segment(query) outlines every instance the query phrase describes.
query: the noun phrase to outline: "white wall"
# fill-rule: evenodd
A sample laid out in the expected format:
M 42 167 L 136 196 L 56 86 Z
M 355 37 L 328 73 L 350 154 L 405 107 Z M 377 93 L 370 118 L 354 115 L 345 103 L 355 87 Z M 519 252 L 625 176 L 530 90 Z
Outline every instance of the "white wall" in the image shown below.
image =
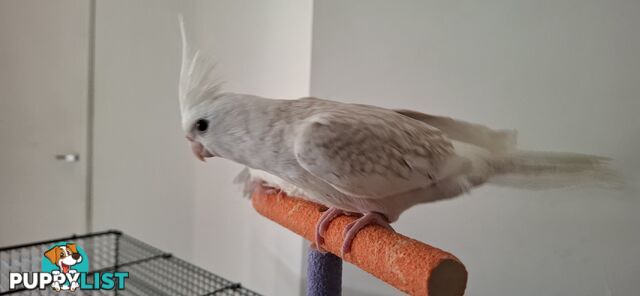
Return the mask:
M 95 182 L 94 188 L 95 210 L 95 229 L 118 228 L 220 275 L 265 295 L 297 295 L 301 288 L 302 239 L 258 215 L 253 209 L 249 200 L 241 198 L 240 190 L 230 182 L 242 167 L 224 160 L 214 159 L 204 164 L 198 162 L 192 155 L 180 127 L 177 91 L 180 56 L 180 42 L 177 23 L 177 13 L 184 13 L 191 41 L 212 55 L 218 62 L 220 76 L 227 81 L 226 90 L 287 98 L 306 96 L 309 92 L 312 0 L 243 1 L 115 1 L 98 1 L 96 31 Z
M 640 263 L 640 204 L 638 187 L 640 163 L 640 121 L 636 119 L 640 106 L 640 38 L 638 34 L 640 2 L 579 0 L 550 1 L 357 1 L 315 0 L 311 92 L 314 96 L 443 114 L 500 128 L 515 128 L 520 131 L 520 147 L 531 149 L 584 152 L 613 157 L 626 176 L 628 187 L 622 192 L 591 190 L 517 191 L 486 186 L 455 200 L 415 207 L 401 216 L 396 228 L 399 232 L 450 251 L 459 256 L 469 270 L 468 295 L 636 295 Z M 346 265 L 344 281 L 346 295 L 389 295 L 397 292 L 362 272 Z
M 94 230 L 109 229 L 120 229 L 155 246 L 189 259 L 193 258 L 194 238 L 194 162 L 185 142 L 180 125 L 177 97 L 177 87 L 180 63 L 180 50 L 177 14 L 186 8 L 178 1 L 110 1 L 97 1 L 96 7 L 94 151 L 93 195 L 94 205 L 93 218 Z

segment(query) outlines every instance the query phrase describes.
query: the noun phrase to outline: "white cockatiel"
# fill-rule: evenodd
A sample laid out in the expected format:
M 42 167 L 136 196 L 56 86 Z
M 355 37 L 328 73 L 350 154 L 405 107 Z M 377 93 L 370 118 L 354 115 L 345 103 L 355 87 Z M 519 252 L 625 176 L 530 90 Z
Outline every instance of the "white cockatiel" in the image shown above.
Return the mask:
M 197 51 L 193 51 L 187 44 L 184 28 L 181 22 L 183 53 L 179 90 L 179 96 L 183 127 L 195 155 L 200 159 L 217 156 L 245 165 L 250 169 L 239 176 L 240 181 L 250 185 L 264 182 L 268 186 L 280 188 L 288 194 L 303 197 L 328 207 L 316 226 L 316 246 L 321 249 L 323 234 L 332 219 L 341 214 L 356 214 L 361 216 L 347 228 L 342 251 L 348 252 L 353 238 L 362 227 L 374 223 L 387 227 L 404 211 L 414 205 L 455 197 L 485 183 L 534 188 L 555 187 L 577 184 L 610 183 L 614 176 L 606 167 L 606 159 L 588 155 L 560 153 L 526 152 L 515 149 L 516 135 L 514 131 L 495 130 L 479 125 L 407 110 L 392 110 L 366 105 L 350 104 L 315 98 L 292 100 L 269 99 L 251 95 L 222 92 L 213 75 L 213 63 Z

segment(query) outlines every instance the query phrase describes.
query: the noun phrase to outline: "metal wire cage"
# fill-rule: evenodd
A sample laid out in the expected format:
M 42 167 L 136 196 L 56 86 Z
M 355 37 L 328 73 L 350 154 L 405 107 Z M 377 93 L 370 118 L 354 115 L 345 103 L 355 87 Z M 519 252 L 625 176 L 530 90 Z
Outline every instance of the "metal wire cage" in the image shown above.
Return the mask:
M 253 296 L 258 294 L 243 287 L 238 283 L 232 282 L 162 251 L 130 236 L 126 235 L 119 231 L 106 231 L 33 243 L 0 248 L 0 295 L 182 295 L 226 295 Z M 73 292 L 65 291 L 57 292 L 49 288 L 42 290 L 27 290 L 21 285 L 11 290 L 9 284 L 10 272 L 40 272 L 43 254 L 52 244 L 63 241 L 75 243 L 82 247 L 90 261 L 87 278 L 91 279 L 93 274 L 103 272 L 129 272 L 129 276 L 125 281 L 125 288 L 121 290 L 77 290 Z

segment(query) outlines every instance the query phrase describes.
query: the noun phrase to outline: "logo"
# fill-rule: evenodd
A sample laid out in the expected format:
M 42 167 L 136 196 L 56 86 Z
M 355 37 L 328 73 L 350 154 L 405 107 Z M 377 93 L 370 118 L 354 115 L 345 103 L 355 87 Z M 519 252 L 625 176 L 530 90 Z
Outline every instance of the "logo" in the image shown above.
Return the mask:
M 17 289 L 19 285 L 23 285 L 24 289 L 31 290 L 40 289 L 38 290 L 52 289 L 56 291 L 69 291 L 74 292 L 79 289 L 82 290 L 111 290 L 115 289 L 122 290 L 125 288 L 125 279 L 129 277 L 129 272 L 89 272 L 89 260 L 87 255 L 83 249 L 75 243 L 59 242 L 50 247 L 47 251 L 44 252 L 41 264 L 42 272 L 14 272 L 10 273 L 10 290 Z

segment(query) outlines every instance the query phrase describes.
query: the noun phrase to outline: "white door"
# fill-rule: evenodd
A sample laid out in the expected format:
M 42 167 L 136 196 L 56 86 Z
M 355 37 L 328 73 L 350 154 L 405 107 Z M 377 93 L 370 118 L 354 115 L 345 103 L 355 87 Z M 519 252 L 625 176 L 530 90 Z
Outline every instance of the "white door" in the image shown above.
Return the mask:
M 60 0 L 53 1 L 21 0 L 1 0 L 0 5 L 0 246 L 54 238 L 75 233 L 83 233 L 87 230 L 86 173 L 88 84 L 89 74 L 90 1 Z M 67 159 L 56 159 L 56 155 L 67 155 Z M 80 158 L 75 162 L 72 155 L 76 155 Z

